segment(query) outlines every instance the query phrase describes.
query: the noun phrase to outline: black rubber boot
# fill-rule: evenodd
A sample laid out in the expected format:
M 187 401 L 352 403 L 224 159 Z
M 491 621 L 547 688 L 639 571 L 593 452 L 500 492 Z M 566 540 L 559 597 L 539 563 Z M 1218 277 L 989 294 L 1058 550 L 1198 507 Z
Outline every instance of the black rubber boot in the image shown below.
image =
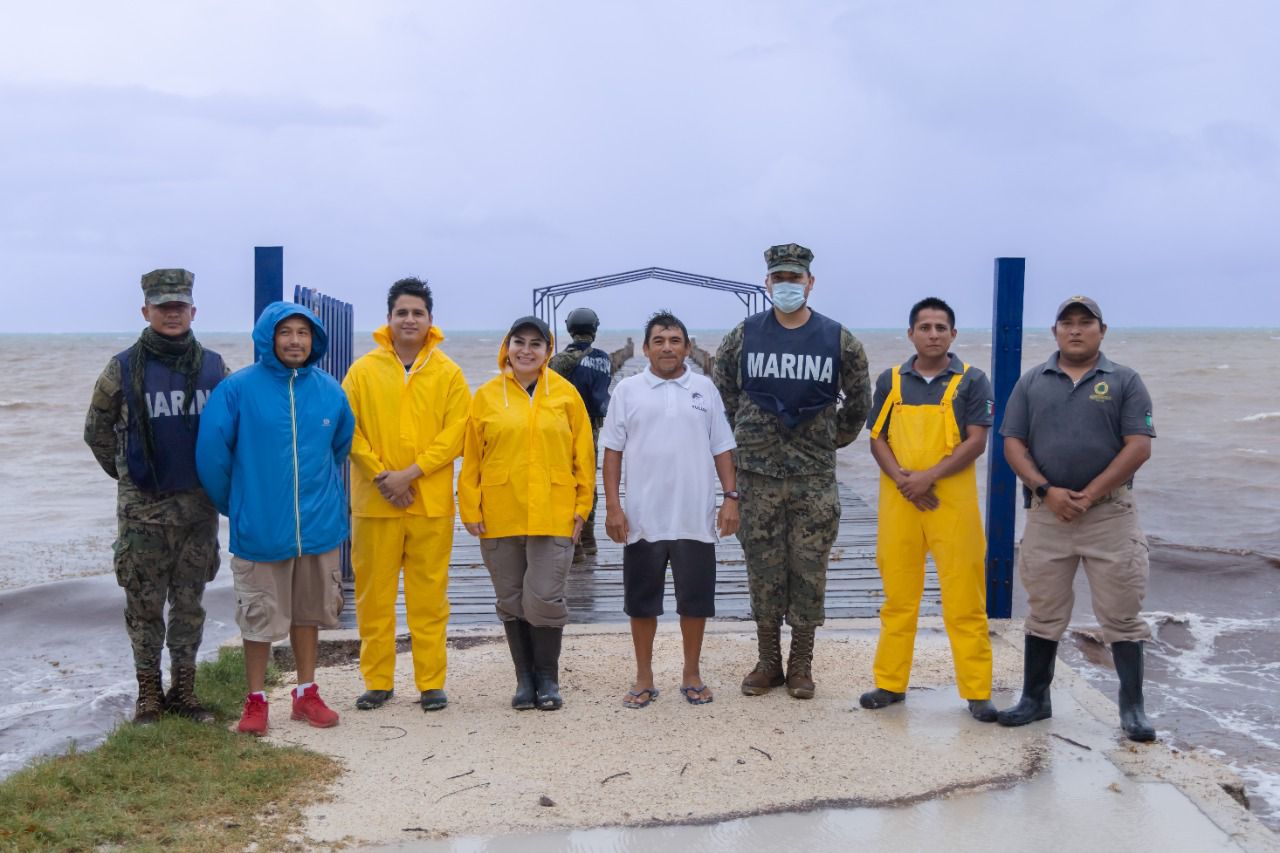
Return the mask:
M 1113 661 L 1120 681 L 1119 702 L 1121 725 L 1128 739 L 1137 742 L 1150 742 L 1155 740 L 1156 735 L 1145 714 L 1143 696 L 1144 661 L 1144 645 L 1142 641 L 1119 641 L 1112 644 Z
M 1014 707 L 998 712 L 997 721 L 1002 726 L 1019 726 L 1052 717 L 1050 686 L 1053 679 L 1058 643 L 1027 634 L 1024 640 L 1024 681 L 1022 697 Z
M 510 620 L 503 623 L 516 674 L 517 682 L 516 690 L 511 700 L 511 706 L 517 710 L 534 710 L 536 698 L 534 669 L 529 624 L 522 620 Z
M 394 690 L 367 690 L 357 698 L 355 705 L 357 709 L 364 710 L 373 710 L 381 707 L 394 697 Z
M 165 708 L 167 712 L 206 724 L 214 721 L 214 714 L 200 703 L 195 693 L 196 667 L 194 663 L 171 666 L 171 686 L 165 697 Z
M 972 699 L 967 701 L 968 709 L 971 716 L 976 720 L 987 723 L 996 721 L 998 717 L 998 711 L 989 699 L 981 700 L 976 700 Z
M 876 710 L 905 700 L 905 692 L 899 692 L 889 691 L 878 687 L 862 694 L 859 699 L 859 703 L 863 709 Z
M 561 652 L 563 627 L 540 627 L 529 625 L 530 632 L 536 695 L 536 707 L 540 710 L 555 710 L 561 708 L 563 703 L 558 683 L 558 664 Z

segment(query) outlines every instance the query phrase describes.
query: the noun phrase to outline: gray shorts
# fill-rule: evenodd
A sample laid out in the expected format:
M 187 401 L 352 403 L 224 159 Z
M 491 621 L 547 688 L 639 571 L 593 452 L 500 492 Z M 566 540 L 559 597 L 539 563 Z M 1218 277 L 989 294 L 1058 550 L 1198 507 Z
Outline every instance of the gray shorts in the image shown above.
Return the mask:
M 343 605 L 339 548 L 322 554 L 308 555 L 275 562 L 256 562 L 233 557 L 231 562 L 237 605 L 236 620 L 244 640 L 259 642 L 274 642 L 288 638 L 290 626 L 337 628 Z

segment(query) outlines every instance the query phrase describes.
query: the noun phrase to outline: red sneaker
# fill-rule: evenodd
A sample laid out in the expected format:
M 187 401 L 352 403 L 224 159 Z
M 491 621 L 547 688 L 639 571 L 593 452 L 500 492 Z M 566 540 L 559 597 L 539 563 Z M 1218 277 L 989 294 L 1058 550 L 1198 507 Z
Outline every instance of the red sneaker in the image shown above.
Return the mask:
M 319 695 L 318 686 L 313 683 L 300 697 L 295 693 L 293 697 L 291 719 L 298 721 L 305 720 L 313 727 L 324 728 L 335 726 L 339 721 L 339 715 L 325 704 Z
M 268 728 L 268 704 L 266 700 L 250 693 L 246 699 L 242 716 L 237 726 L 237 732 L 260 736 L 265 735 Z

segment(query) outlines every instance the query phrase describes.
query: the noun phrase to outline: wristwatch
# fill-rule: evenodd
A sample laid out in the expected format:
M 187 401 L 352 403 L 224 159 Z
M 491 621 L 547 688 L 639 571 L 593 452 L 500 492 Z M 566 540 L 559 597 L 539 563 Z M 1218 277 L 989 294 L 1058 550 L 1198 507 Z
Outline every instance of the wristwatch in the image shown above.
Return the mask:
M 1042 500 L 1046 498 L 1048 491 L 1051 486 L 1047 481 L 1037 486 L 1034 490 L 1034 495 Z
M 723 492 L 723 497 L 727 499 L 731 499 L 736 501 L 740 500 L 739 492 L 735 490 Z

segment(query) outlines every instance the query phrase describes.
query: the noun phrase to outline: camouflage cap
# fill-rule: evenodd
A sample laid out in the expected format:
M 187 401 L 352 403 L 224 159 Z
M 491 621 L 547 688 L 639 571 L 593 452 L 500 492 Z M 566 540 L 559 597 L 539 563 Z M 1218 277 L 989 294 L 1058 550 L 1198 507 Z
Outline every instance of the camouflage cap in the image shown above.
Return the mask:
M 1078 304 L 1091 314 L 1101 322 L 1103 318 L 1101 310 L 1097 303 L 1091 298 L 1086 296 L 1079 295 L 1072 296 L 1062 302 L 1059 307 L 1055 316 L 1055 320 L 1060 320 L 1065 312 L 1071 307 Z
M 809 267 L 814 257 L 812 250 L 795 243 L 774 245 L 764 252 L 764 256 L 767 266 L 767 274 L 778 272 L 792 272 L 810 275 Z
M 178 302 L 193 304 L 192 291 L 194 277 L 192 272 L 178 267 L 177 269 L 156 269 L 142 276 L 141 285 L 146 303 L 150 305 L 159 305 L 171 302 Z

